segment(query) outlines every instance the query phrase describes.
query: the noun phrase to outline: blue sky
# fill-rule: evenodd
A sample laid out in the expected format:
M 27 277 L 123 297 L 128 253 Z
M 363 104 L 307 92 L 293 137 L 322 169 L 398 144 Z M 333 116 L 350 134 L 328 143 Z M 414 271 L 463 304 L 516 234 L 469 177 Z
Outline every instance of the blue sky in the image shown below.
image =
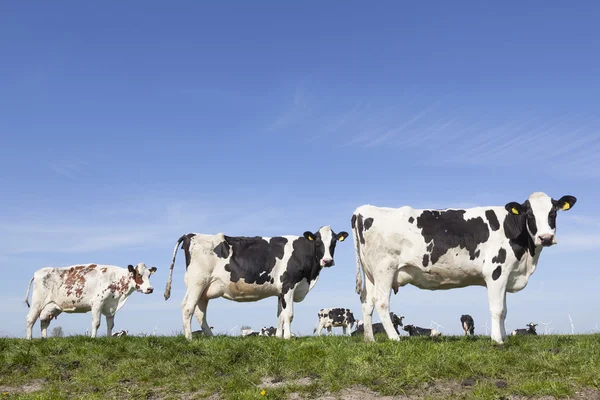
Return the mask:
M 0 335 L 24 336 L 27 308 L 23 302 L 30 276 L 39 268 L 90 262 L 120 265 L 142 262 L 158 267 L 153 295 L 134 294 L 116 317 L 116 329 L 167 335 L 182 330 L 180 303 L 184 293 L 184 256 L 178 254 L 171 300 L 162 297 L 173 247 L 180 234 L 191 232 L 260 235 L 298 234 L 328 224 L 336 231 L 349 230 L 352 210 L 362 204 L 446 208 L 523 202 L 533 191 L 543 191 L 556 198 L 569 193 L 579 198 L 575 208 L 558 216 L 558 245 L 545 250 L 526 290 L 508 297 L 507 330 L 544 320 L 560 333 L 570 331 L 569 313 L 578 332 L 594 331 L 600 323 L 598 251 L 600 247 L 600 213 L 597 208 L 600 174 L 600 79 L 599 3 L 582 1 L 574 5 L 538 1 L 495 4 L 476 2 L 343 2 L 180 2 L 132 1 L 125 3 L 37 2 L 3 2 L 0 6 L 0 184 L 2 188 L 0 219 Z M 392 309 L 414 324 L 428 327 L 432 319 L 443 326 L 443 333 L 460 333 L 460 314 L 472 314 L 479 333 L 489 316 L 484 287 L 432 292 L 406 287 L 392 297 Z M 335 266 L 323 272 L 318 283 L 303 302 L 295 304 L 294 332 L 311 334 L 320 307 L 349 306 L 361 319 L 360 302 L 354 291 L 355 264 L 351 240 L 338 245 Z M 244 304 L 218 299 L 209 304 L 208 319 L 217 332 L 239 332 L 239 325 L 276 326 L 276 299 Z M 61 325 L 67 333 L 82 333 L 91 326 L 91 315 L 61 315 L 51 326 Z

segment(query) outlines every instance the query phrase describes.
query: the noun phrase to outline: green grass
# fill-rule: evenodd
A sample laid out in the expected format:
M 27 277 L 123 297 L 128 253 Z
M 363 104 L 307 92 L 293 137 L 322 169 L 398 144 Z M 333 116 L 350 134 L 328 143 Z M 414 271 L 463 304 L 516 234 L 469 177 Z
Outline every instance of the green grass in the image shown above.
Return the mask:
M 600 389 L 600 335 L 561 336 L 511 337 L 503 347 L 493 345 L 488 337 L 467 338 L 446 337 L 434 342 L 429 338 L 404 338 L 399 344 L 379 335 L 376 343 L 365 344 L 360 337 L 304 337 L 288 340 L 260 337 L 223 337 L 201 338 L 188 342 L 182 337 L 142 337 L 100 338 L 74 337 L 27 341 L 22 339 L 0 339 L 0 386 L 5 393 L 0 393 L 0 398 L 47 399 L 70 398 L 102 399 L 109 398 L 134 399 L 191 398 L 204 398 L 217 392 L 222 399 L 280 399 L 294 393 L 309 398 L 355 386 L 365 387 L 384 395 L 392 395 L 428 393 L 426 387 L 449 383 L 460 389 L 459 397 L 495 399 L 510 395 L 568 397 L 581 388 Z M 260 382 L 266 377 L 289 383 L 279 387 L 266 387 Z M 460 383 L 466 378 L 473 378 L 476 383 L 470 388 L 461 388 Z M 38 384 L 37 391 L 23 392 L 24 385 Z M 496 388 L 497 380 L 504 380 L 508 387 Z M 303 384 L 293 382 L 298 378 L 308 378 Z M 445 397 L 440 391 L 434 398 Z M 266 390 L 265 397 L 260 394 L 262 389 Z

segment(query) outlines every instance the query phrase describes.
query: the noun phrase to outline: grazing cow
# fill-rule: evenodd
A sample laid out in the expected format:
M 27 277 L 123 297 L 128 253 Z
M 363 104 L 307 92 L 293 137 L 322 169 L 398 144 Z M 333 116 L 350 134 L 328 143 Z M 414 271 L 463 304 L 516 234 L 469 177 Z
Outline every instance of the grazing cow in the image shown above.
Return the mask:
M 334 233 L 329 226 L 323 226 L 316 233 L 306 232 L 302 236 L 262 237 L 233 237 L 222 234 L 210 235 L 189 233 L 179 238 L 174 250 L 169 277 L 165 291 L 165 301 L 170 297 L 173 268 L 180 243 L 186 257 L 186 271 L 184 280 L 187 290 L 182 302 L 183 328 L 186 338 L 191 339 L 191 318 L 193 312 L 204 330 L 210 335 L 206 319 L 208 300 L 220 297 L 239 302 L 257 301 L 272 296 L 278 296 L 278 318 L 277 337 L 291 338 L 290 324 L 293 318 L 293 303 L 302 301 L 310 290 L 315 286 L 322 268 L 334 266 L 334 252 L 337 242 L 345 240 L 349 236 L 347 232 Z
M 411 325 L 405 325 L 402 329 L 409 333 L 409 336 L 427 336 L 436 337 L 441 335 L 442 334 L 438 331 L 434 329 L 424 328 L 418 327 Z
M 403 326 L 403 322 L 404 316 L 399 317 L 394 313 L 390 311 L 390 318 L 393 324 L 394 328 L 398 334 L 400 333 L 398 328 Z M 356 330 L 350 335 L 355 336 L 360 334 L 364 334 L 364 323 L 360 319 L 357 323 Z M 376 323 L 372 325 L 372 330 L 374 334 L 381 333 L 386 333 L 382 323 Z
M 318 314 L 318 321 L 317 326 L 313 329 L 313 334 L 317 333 L 319 337 L 323 328 L 327 329 L 328 333 L 332 334 L 332 327 L 342 327 L 344 336 L 348 327 L 351 330 L 355 322 L 354 314 L 349 309 L 341 308 L 326 308 L 320 310 Z
M 473 318 L 469 315 L 462 315 L 460 319 L 462 327 L 464 331 L 465 336 L 471 335 L 472 336 L 474 335 L 474 331 L 475 327 Z
M 530 323 L 526 325 L 529 328 L 521 329 L 517 329 L 512 332 L 512 336 L 521 335 L 537 335 L 536 329 L 535 327 L 539 324 Z
M 35 281 L 30 310 L 26 319 L 27 339 L 32 339 L 32 328 L 39 317 L 42 337 L 46 339 L 47 329 L 51 320 L 63 312 L 70 313 L 83 313 L 92 312 L 92 326 L 91 337 L 95 337 L 100 324 L 101 314 L 105 315 L 107 326 L 107 336 L 111 336 L 116 312 L 122 308 L 129 297 L 135 291 L 147 294 L 154 292 L 150 282 L 150 276 L 156 271 L 155 267 L 149 268 L 143 263 L 139 263 L 136 267 L 129 265 L 127 269 L 109 265 L 87 264 L 58 268 L 43 268 L 35 272 L 29 283 L 25 301 L 29 308 L 30 304 L 28 300 L 31 284 Z
M 391 290 L 397 293 L 399 287 L 411 284 L 422 289 L 434 290 L 458 288 L 476 285 L 486 286 L 492 322 L 491 339 L 502 344 L 505 337 L 506 292 L 517 292 L 523 289 L 536 269 L 542 248 L 555 244 L 556 218 L 558 210 L 569 210 L 577 202 L 574 196 L 564 196 L 557 201 L 540 192 L 535 192 L 524 203 L 511 202 L 502 207 L 482 207 L 463 209 L 430 210 L 416 209 L 407 206 L 399 208 L 387 208 L 365 205 L 357 208 L 351 219 L 357 263 L 356 290 L 360 295 L 363 312 L 365 341 L 374 340 L 371 328 L 372 314 L 375 305 L 388 337 L 399 340 L 389 317 L 389 303 Z
M 266 327 L 264 327 L 262 328 L 259 334 L 259 336 L 275 336 L 278 329 L 272 326 L 268 328 Z
M 128 336 L 128 330 L 122 330 L 117 332 L 116 332 L 112 334 L 113 337 L 117 337 Z

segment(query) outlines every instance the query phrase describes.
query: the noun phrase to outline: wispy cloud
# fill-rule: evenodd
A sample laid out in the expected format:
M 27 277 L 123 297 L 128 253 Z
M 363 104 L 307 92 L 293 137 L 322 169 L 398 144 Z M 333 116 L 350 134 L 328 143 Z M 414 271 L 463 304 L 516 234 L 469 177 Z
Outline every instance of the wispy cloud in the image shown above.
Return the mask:
M 55 161 L 50 163 L 49 166 L 51 170 L 60 175 L 71 180 L 81 179 L 83 175 L 82 171 L 88 166 L 87 162 L 79 160 L 62 160 L 60 161 Z

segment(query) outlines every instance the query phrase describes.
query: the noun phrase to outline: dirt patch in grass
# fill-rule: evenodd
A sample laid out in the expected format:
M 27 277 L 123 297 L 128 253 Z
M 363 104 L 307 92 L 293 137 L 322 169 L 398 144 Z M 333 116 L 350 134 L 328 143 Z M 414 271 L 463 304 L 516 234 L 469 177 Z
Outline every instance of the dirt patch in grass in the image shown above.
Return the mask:
M 43 390 L 45 385 L 45 379 L 36 379 L 28 382 L 22 385 L 18 386 L 0 386 L 0 394 L 9 393 L 7 394 L 22 393 L 31 393 Z

